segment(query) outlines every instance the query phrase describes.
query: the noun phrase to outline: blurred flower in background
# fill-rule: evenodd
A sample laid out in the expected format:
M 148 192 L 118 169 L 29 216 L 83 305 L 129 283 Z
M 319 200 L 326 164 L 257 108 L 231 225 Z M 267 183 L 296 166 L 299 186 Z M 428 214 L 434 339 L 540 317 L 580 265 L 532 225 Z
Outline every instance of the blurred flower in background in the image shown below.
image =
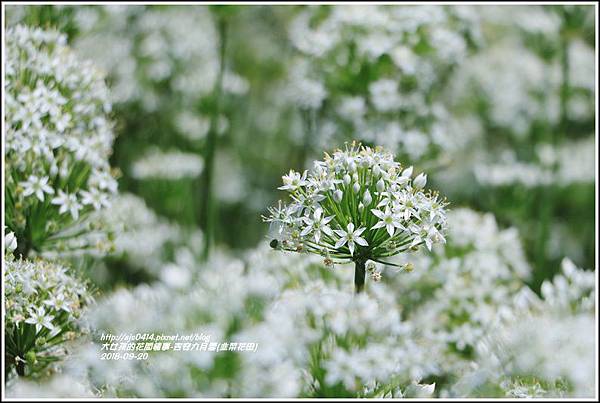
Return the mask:
M 443 103 L 436 100 L 468 54 L 471 42 L 479 38 L 478 25 L 470 23 L 471 13 L 449 7 L 427 6 L 383 6 L 350 5 L 343 7 L 308 7 L 297 14 L 289 27 L 289 38 L 298 52 L 289 74 L 289 84 L 284 91 L 285 96 L 302 110 L 306 144 L 319 150 L 332 142 L 357 139 L 366 143 L 385 146 L 405 161 L 418 162 L 439 157 L 440 152 L 460 145 L 444 127 L 448 118 L 448 112 Z

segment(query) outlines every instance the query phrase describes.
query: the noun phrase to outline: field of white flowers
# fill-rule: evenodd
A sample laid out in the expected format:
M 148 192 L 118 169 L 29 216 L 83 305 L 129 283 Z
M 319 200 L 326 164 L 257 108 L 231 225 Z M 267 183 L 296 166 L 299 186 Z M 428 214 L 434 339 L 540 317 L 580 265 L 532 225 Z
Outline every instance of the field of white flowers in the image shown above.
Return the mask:
M 3 70 L 3 258 L 4 392 L 8 398 L 240 398 L 432 398 L 597 398 L 596 235 L 596 6 L 592 5 L 66 5 L 7 5 L 5 11 Z

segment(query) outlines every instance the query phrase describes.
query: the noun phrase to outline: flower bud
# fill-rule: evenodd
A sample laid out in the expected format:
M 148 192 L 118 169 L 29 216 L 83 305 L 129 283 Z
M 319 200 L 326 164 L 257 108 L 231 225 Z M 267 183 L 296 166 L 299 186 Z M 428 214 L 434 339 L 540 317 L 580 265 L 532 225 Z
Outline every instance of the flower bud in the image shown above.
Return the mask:
M 351 179 L 350 175 L 346 174 L 345 176 L 344 174 L 343 180 L 345 185 L 349 185 L 351 181 Z
M 343 197 L 343 192 L 339 189 L 334 192 L 333 197 L 334 201 L 338 203 L 341 202 L 341 201 Z
M 414 179 L 413 184 L 416 189 L 421 189 L 425 187 L 427 180 L 427 175 L 423 173 L 421 173 Z
M 355 182 L 353 186 L 353 189 L 354 193 L 358 193 L 360 190 L 360 184 L 357 182 Z
M 52 176 L 56 176 L 58 173 L 59 169 L 56 163 L 52 163 L 50 167 L 50 175 Z
M 379 180 L 376 185 L 376 190 L 377 188 L 378 192 L 383 192 L 383 191 L 385 188 L 385 184 L 383 180 L 384 179 L 379 179 Z
M 407 167 L 409 168 L 404 169 L 401 175 L 403 177 L 408 178 L 412 176 L 413 170 L 413 166 Z
M 13 252 L 17 247 L 17 241 L 16 237 L 13 232 L 8 232 L 10 233 L 6 234 L 4 239 L 5 243 L 6 250 L 10 251 L 8 252 Z
M 362 213 L 364 209 L 364 204 L 361 202 L 359 202 L 358 208 L 359 212 L 361 212 Z
M 352 176 L 352 178 L 354 182 L 358 182 L 359 180 L 358 174 L 356 173 L 355 172 Z
M 380 165 L 374 165 L 374 166 L 372 170 L 373 176 L 377 177 L 381 174 L 381 170 L 379 166 Z
M 370 261 L 366 264 L 367 273 L 368 272 L 370 273 L 375 272 L 376 268 L 376 266 L 374 262 Z
M 370 190 L 366 190 L 363 197 L 363 202 L 365 206 L 369 206 L 370 205 L 372 201 L 372 197 L 369 191 Z

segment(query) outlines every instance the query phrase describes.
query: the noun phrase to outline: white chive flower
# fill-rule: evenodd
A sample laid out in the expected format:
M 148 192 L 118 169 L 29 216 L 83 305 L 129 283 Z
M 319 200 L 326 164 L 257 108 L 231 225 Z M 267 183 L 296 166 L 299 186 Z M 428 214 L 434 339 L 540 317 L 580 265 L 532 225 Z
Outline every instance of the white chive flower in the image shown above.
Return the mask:
M 5 119 L 6 126 L 5 144 L 6 179 L 6 225 L 20 240 L 17 253 L 25 257 L 33 251 L 39 254 L 53 250 L 66 250 L 65 234 L 86 222 L 94 208 L 107 207 L 111 196 L 116 193 L 117 183 L 109 163 L 114 137 L 110 116 L 111 106 L 103 74 L 89 62 L 80 60 L 66 44 L 66 36 L 56 31 L 18 25 L 9 28 L 6 33 Z M 85 194 L 101 193 L 102 202 L 88 203 Z M 77 249 L 95 249 L 96 245 L 80 243 Z
M 362 265 L 369 260 L 385 263 L 387 258 L 423 245 L 431 249 L 433 244 L 445 242 L 444 233 L 446 226 L 445 208 L 447 202 L 439 199 L 437 192 L 425 191 L 426 175 L 422 174 L 411 180 L 412 167 L 403 169 L 390 153 L 381 148 L 364 147 L 353 143 L 344 150 L 337 150 L 331 155 L 325 154 L 325 160 L 314 162 L 314 169 L 300 173 L 292 170 L 282 178 L 284 183 L 279 189 L 290 192 L 291 202 L 287 205 L 280 203 L 278 208 L 269 208 L 270 215 L 263 218 L 277 230 L 275 246 L 284 250 L 314 253 L 339 263 L 352 262 Z

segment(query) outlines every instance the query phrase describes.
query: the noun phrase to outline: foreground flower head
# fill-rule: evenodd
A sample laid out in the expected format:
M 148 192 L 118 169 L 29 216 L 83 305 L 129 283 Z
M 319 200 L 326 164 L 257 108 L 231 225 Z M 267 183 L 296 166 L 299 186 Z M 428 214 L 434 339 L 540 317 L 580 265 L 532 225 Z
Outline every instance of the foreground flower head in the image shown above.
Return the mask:
M 445 207 L 447 203 L 434 192 L 424 190 L 428 178 L 422 173 L 413 178 L 413 167 L 404 168 L 394 159 L 392 154 L 380 148 L 365 147 L 353 144 L 344 150 L 336 150 L 332 156 L 325 154 L 324 161 L 315 161 L 314 168 L 301 174 L 292 170 L 283 177 L 283 185 L 279 189 L 289 191 L 292 201 L 286 205 L 280 201 L 278 207 L 269 209 L 270 215 L 264 219 L 272 225 L 272 245 L 285 250 L 319 254 L 330 261 L 347 262 L 359 262 L 364 267 L 364 263 L 369 260 L 385 263 L 384 259 L 424 245 L 431 251 L 433 244 L 445 242 L 444 233 L 446 225 Z
M 66 267 L 41 260 L 34 261 L 15 259 L 9 254 L 6 258 L 5 289 L 5 335 L 7 342 L 6 354 L 8 371 L 16 370 L 19 375 L 29 375 L 39 372 L 64 355 L 64 343 L 74 337 L 81 329 L 77 323 L 85 308 L 91 300 L 86 284 L 75 276 Z
M 31 250 L 42 252 L 58 246 L 63 236 L 61 232 L 75 226 L 91 212 L 107 207 L 111 196 L 116 192 L 117 186 L 108 161 L 114 137 L 109 114 L 111 107 L 103 75 L 89 63 L 79 60 L 66 44 L 66 37 L 59 32 L 19 26 L 7 30 L 6 97 L 6 161 L 7 225 L 20 241 L 18 253 L 26 257 Z

